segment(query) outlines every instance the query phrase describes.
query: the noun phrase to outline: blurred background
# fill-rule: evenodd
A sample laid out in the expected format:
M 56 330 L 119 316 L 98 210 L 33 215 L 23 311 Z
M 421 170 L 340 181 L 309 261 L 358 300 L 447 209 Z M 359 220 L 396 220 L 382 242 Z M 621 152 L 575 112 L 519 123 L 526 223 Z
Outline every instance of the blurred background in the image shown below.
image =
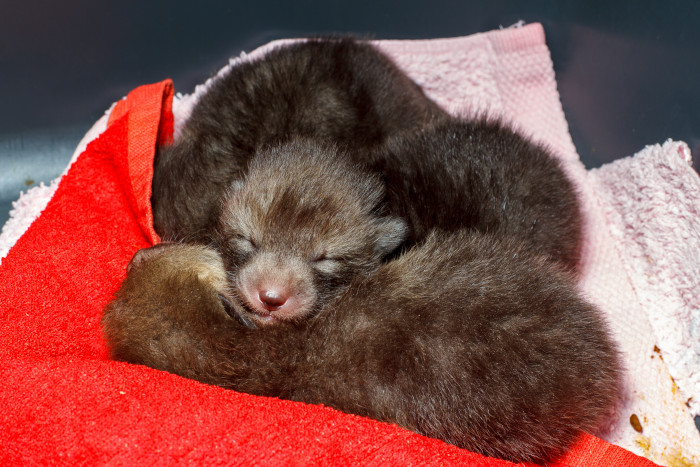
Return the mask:
M 355 33 L 381 39 L 415 39 L 459 36 L 508 26 L 520 20 L 543 23 L 552 57 L 564 109 L 578 153 L 589 169 L 636 152 L 648 144 L 660 143 L 670 138 L 686 141 L 700 163 L 700 1 L 495 1 L 444 0 L 420 1 L 357 0 L 350 2 L 304 0 L 247 2 L 200 0 L 196 2 L 126 0 L 99 3 L 93 0 L 27 0 L 20 2 L 4 2 L 0 16 L 0 226 L 6 221 L 12 203 L 23 189 L 52 180 L 63 171 L 81 137 L 112 103 L 139 85 L 172 77 L 177 92 L 188 93 L 226 63 L 227 58 L 248 51 L 273 39 L 323 33 Z

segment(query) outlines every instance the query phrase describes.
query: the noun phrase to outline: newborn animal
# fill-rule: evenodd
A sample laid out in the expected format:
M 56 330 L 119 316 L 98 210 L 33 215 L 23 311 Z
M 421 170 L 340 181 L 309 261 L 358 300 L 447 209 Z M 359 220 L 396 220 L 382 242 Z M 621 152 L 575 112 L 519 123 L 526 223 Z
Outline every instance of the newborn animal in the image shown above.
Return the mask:
M 243 176 L 249 159 L 259 148 L 297 136 L 326 139 L 351 148 L 359 160 L 367 159 L 365 152 L 383 142 L 389 135 L 402 130 L 417 128 L 446 114 L 385 55 L 369 43 L 347 38 L 313 39 L 276 48 L 260 58 L 233 66 L 228 74 L 213 81 L 210 88 L 196 104 L 177 141 L 172 145 L 158 148 L 154 164 L 152 203 L 155 229 L 162 238 L 206 242 L 218 221 L 220 201 L 231 182 Z
M 341 149 L 330 143 L 314 139 L 297 138 L 261 149 L 251 160 L 244 179 L 234 182 L 224 198 L 219 224 L 215 234 L 217 248 L 221 251 L 233 293 L 230 306 L 251 325 L 261 325 L 306 318 L 342 291 L 354 276 L 368 274 L 405 239 L 406 225 L 401 219 L 381 215 L 381 203 L 384 195 L 383 185 L 377 177 L 352 164 Z
M 532 251 L 546 256 L 573 270 L 578 262 L 582 223 L 576 190 L 563 171 L 559 163 L 544 147 L 533 143 L 509 127 L 497 121 L 483 118 L 473 120 L 445 119 L 416 131 L 405 132 L 392 136 L 376 153 L 371 169 L 383 176 L 387 192 L 388 209 L 391 214 L 405 219 L 409 225 L 406 247 L 420 242 L 435 228 L 450 231 L 466 228 L 501 236 L 511 236 L 525 241 Z
M 348 38 L 310 40 L 280 47 L 255 60 L 233 67 L 228 74 L 214 81 L 198 102 L 175 145 L 159 148 L 155 161 L 152 203 L 156 231 L 164 238 L 208 243 L 221 214 L 220 201 L 231 183 L 244 177 L 249 160 L 262 148 L 299 136 L 328 141 L 346 148 L 341 155 L 366 164 L 385 179 L 389 213 L 408 220 L 409 230 L 405 248 L 420 242 L 434 227 L 449 231 L 464 228 L 519 237 L 540 252 L 572 269 L 576 267 L 581 231 L 581 221 L 575 190 L 552 155 L 505 125 L 484 119 L 467 120 L 451 118 L 426 96 L 394 63 L 371 44 Z
M 470 232 L 433 233 L 422 243 L 368 275 L 357 275 L 341 295 L 324 306 L 320 313 L 308 321 L 251 329 L 227 312 L 228 288 L 224 263 L 215 250 L 200 245 L 168 244 L 136 252 L 124 283 L 104 311 L 102 327 L 113 358 L 150 367 L 243 392 L 331 406 L 339 410 L 397 424 L 408 429 L 480 453 L 513 461 L 547 462 L 564 453 L 581 431 L 594 431 L 613 407 L 620 387 L 618 354 L 598 311 L 577 293 L 570 276 L 550 261 L 529 253 L 529 247 L 514 239 Z

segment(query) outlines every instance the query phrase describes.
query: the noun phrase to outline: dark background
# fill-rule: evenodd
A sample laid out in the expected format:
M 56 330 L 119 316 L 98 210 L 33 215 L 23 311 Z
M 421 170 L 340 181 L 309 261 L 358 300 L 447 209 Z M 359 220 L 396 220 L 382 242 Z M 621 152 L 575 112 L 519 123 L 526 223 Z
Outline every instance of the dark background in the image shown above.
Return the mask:
M 695 168 L 699 168 L 700 152 L 700 1 L 509 1 L 433 0 L 429 2 L 376 0 L 347 2 L 301 0 L 244 2 L 201 0 L 196 2 L 162 1 L 29 0 L 4 2 L 0 9 L 0 226 L 6 221 L 12 203 L 22 191 L 42 181 L 47 182 L 61 174 L 80 138 L 112 103 L 139 85 L 172 77 L 177 91 L 187 93 L 243 50 L 248 51 L 273 39 L 323 33 L 354 33 L 378 38 L 411 39 L 459 36 L 508 26 L 520 20 L 543 23 L 552 57 L 563 106 L 577 150 L 587 167 L 595 167 L 669 138 L 687 141 L 696 157 Z
M 645 146 L 672 138 L 686 141 L 700 160 L 700 143 L 700 1 L 653 2 L 649 1 L 466 1 L 434 0 L 430 2 L 377 0 L 345 2 L 300 0 L 242 2 L 203 0 L 196 2 L 162 1 L 27 0 L 22 2 L 3 2 L 0 21 L 0 226 L 7 218 L 8 212 L 19 191 L 42 181 L 48 182 L 62 171 L 81 137 L 112 103 L 139 85 L 172 77 L 177 91 L 187 93 L 226 63 L 227 58 L 252 49 L 272 39 L 322 33 L 356 33 L 381 38 L 436 38 L 465 35 L 511 25 L 519 20 L 543 23 L 552 55 L 562 102 L 578 152 L 587 167 L 596 167 L 611 160 L 633 154 Z

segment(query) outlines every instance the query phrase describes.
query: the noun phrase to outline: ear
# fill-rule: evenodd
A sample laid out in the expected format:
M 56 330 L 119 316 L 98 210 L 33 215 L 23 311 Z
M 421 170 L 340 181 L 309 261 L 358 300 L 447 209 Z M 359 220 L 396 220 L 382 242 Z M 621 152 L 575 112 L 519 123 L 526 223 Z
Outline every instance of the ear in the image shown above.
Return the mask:
M 376 231 L 376 237 L 375 250 L 382 258 L 395 250 L 406 238 L 408 231 L 408 227 L 403 219 L 391 217 L 383 217 L 375 221 Z
M 127 266 L 127 272 L 131 271 L 134 267 L 139 268 L 143 263 L 148 261 L 152 258 L 156 256 L 160 253 L 162 249 L 166 249 L 170 246 L 175 245 L 175 243 L 165 241 L 150 247 L 141 249 L 136 252 L 130 261 Z

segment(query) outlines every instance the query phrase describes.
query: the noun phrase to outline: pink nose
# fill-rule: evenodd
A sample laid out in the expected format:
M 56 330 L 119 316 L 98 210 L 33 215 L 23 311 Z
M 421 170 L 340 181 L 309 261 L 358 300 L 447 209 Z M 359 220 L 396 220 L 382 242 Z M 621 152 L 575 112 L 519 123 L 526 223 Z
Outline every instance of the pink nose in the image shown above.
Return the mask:
M 259 298 L 265 309 L 269 311 L 275 311 L 286 303 L 288 296 L 275 290 L 263 290 L 259 292 Z

